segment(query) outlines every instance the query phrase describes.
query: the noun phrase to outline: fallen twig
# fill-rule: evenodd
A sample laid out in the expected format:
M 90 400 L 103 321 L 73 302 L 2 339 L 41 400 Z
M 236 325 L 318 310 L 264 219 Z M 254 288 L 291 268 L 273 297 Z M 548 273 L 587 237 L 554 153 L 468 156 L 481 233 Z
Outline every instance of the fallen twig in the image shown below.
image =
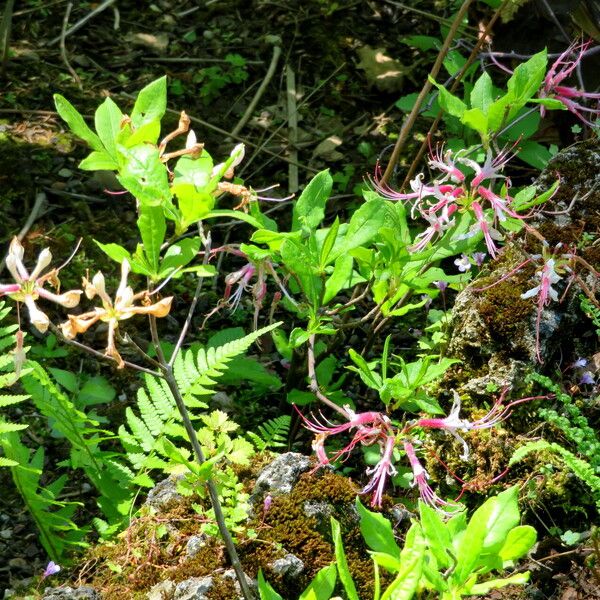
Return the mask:
M 47 46 L 52 46 L 60 42 L 73 33 L 77 31 L 87 23 L 91 19 L 102 12 L 113 4 L 117 0 L 105 0 L 102 3 L 67 30 L 63 32 L 58 36 L 47 43 Z
M 47 200 L 46 194 L 43 192 L 37 192 L 35 202 L 24 225 L 16 236 L 19 241 L 22 241 L 27 234 L 38 217 L 43 207 Z M 0 273 L 2 273 L 5 267 L 6 261 L 6 255 L 0 263 Z
M 298 132 L 297 128 L 298 126 L 296 96 L 296 92 L 295 73 L 288 63 L 286 70 L 287 96 L 288 139 L 289 141 L 289 156 L 292 161 L 297 162 L 298 158 L 297 144 Z M 295 193 L 299 187 L 299 182 L 298 167 L 293 163 L 289 163 L 288 189 L 289 193 Z
M 253 113 L 255 108 L 271 80 L 275 72 L 281 53 L 281 46 L 274 46 L 272 58 L 270 64 L 263 80 L 243 115 L 232 131 L 232 135 L 237 135 L 249 120 Z
M 73 3 L 69 2 L 65 11 L 62 28 L 60 40 L 60 48 L 61 56 L 68 70 L 80 89 L 82 89 L 82 83 L 80 78 L 69 62 L 67 53 L 66 48 L 65 40 L 68 22 L 73 5 Z

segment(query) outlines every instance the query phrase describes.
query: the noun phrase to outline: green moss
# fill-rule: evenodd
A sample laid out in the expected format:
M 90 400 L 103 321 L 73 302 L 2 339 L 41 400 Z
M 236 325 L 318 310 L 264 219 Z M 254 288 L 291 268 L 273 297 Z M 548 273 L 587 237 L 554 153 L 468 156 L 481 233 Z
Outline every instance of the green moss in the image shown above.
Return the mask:
M 320 569 L 334 562 L 333 546 L 331 542 L 329 530 L 329 517 L 319 524 L 316 518 L 305 514 L 305 502 L 327 503 L 331 508 L 332 514 L 342 525 L 344 545 L 350 569 L 361 598 L 373 597 L 373 568 L 360 532 L 353 507 L 357 489 L 348 478 L 327 471 L 314 474 L 304 473 L 290 495 L 274 497 L 270 510 L 250 525 L 258 531 L 258 540 L 249 540 L 241 549 L 243 565 L 251 576 L 255 576 L 260 567 L 274 588 L 286 598 L 296 598 Z M 305 563 L 305 571 L 292 585 L 270 569 L 269 564 L 288 553 L 292 553 Z

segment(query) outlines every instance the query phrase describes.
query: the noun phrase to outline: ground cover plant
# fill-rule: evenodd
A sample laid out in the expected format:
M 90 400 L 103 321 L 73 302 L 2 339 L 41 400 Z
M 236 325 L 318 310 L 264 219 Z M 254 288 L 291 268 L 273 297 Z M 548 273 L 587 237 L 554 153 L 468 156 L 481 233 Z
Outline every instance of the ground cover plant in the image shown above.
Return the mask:
M 318 169 L 289 194 L 268 182 L 243 175 L 250 147 L 224 134 L 209 142 L 194 121 L 182 79 L 165 76 L 147 79 L 129 98 L 96 94 L 92 116 L 82 111 L 75 95 L 53 91 L 54 109 L 64 128 L 86 151 L 77 167 L 98 177 L 109 210 L 129 211 L 116 231 L 70 233 L 56 249 L 44 234 L 36 241 L 9 231 L 1 293 L 0 465 L 35 527 L 48 562 L 11 597 L 42 598 L 50 581 L 108 598 L 183 597 L 192 590 L 204 597 L 385 599 L 487 597 L 527 597 L 531 580 L 541 595 L 553 593 L 537 569 L 555 553 L 571 557 L 582 572 L 598 578 L 598 536 L 594 527 L 600 502 L 597 421 L 598 256 L 594 174 L 580 190 L 542 129 L 553 118 L 571 117 L 572 133 L 584 135 L 583 149 L 596 147 L 598 94 L 587 90 L 580 70 L 598 46 L 584 34 L 565 42 L 557 53 L 543 48 L 519 56 L 496 51 L 489 37 L 498 18 L 509 19 L 518 2 L 443 3 L 449 14 L 437 36 L 414 36 L 406 44 L 420 51 L 433 50 L 417 92 L 395 100 L 406 116 L 391 152 L 362 145 L 359 182 L 340 206 L 352 170 Z M 246 62 L 228 53 L 225 67 L 202 71 L 200 105 L 207 106 L 229 86 L 247 81 Z M 482 28 L 466 51 L 457 41 L 467 35 L 476 11 L 483 11 Z M 293 482 L 279 488 L 265 475 L 282 463 Z M 65 55 L 66 24 L 60 40 L 68 72 L 86 88 Z M 317 2 L 320 15 L 334 15 L 341 7 Z M 280 59 L 282 40 L 275 37 L 272 66 Z M 297 156 L 290 159 L 290 179 L 297 178 Z M 59 459 L 48 461 L 46 444 Z M 579 592 L 597 593 L 592 584 Z

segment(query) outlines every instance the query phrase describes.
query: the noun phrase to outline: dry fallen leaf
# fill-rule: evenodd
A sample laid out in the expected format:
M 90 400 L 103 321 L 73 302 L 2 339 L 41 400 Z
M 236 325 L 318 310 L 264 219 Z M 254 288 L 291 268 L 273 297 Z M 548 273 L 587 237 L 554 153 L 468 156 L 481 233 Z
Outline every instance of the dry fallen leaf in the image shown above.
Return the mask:
M 367 80 L 371 85 L 375 85 L 379 90 L 390 92 L 398 91 L 402 89 L 404 75 L 408 70 L 401 62 L 386 55 L 384 48 L 372 48 L 367 45 L 357 49 L 357 53 L 360 59 L 357 67 L 364 70 Z

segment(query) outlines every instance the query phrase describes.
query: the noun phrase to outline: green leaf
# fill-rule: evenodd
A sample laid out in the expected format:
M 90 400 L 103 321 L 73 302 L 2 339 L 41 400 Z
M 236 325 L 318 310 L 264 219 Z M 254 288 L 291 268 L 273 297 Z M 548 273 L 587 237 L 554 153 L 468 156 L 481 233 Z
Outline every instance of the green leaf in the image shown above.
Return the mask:
M 188 265 L 198 254 L 200 247 L 201 241 L 198 236 L 193 238 L 186 238 L 174 244 L 170 245 L 165 253 L 159 269 L 161 278 L 167 277 L 174 269 Z M 206 265 L 207 269 L 210 267 Z
M 372 512 L 365 508 L 357 497 L 355 503 L 357 509 L 360 516 L 360 529 L 363 537 L 370 549 L 379 552 L 386 553 L 398 559 L 400 558 L 400 549 L 396 543 L 392 527 L 390 521 L 384 517 L 380 513 Z
M 386 553 L 380 552 L 376 552 L 372 551 L 370 554 L 373 561 L 387 570 L 391 573 L 397 573 L 401 567 L 401 563 L 399 558 L 395 558 L 391 555 Z
M 351 359 L 357 366 L 359 368 L 349 367 L 348 368 L 357 372 L 365 384 L 375 390 L 379 390 L 383 384 L 381 377 L 377 372 L 372 369 L 364 358 L 351 347 L 348 352 Z
M 537 169 L 543 170 L 547 165 L 553 155 L 548 148 L 537 142 L 530 140 L 526 140 L 521 145 L 519 149 L 518 156 L 523 161 Z
M 504 544 L 498 553 L 502 561 L 513 561 L 518 559 L 525 555 L 533 546 L 537 539 L 537 532 L 533 527 L 526 525 L 515 527 L 509 531 Z
M 80 113 L 73 107 L 69 101 L 59 94 L 54 94 L 55 105 L 58 113 L 67 124 L 73 133 L 85 141 L 93 149 L 100 152 L 104 151 L 103 145 L 99 137 L 88 127 Z
M 261 229 L 263 225 L 259 220 L 251 215 L 244 213 L 240 211 L 236 211 L 224 209 L 219 209 L 215 210 L 211 210 L 207 215 L 203 216 L 205 220 L 215 218 L 227 217 L 245 222 L 249 224 L 257 229 Z
M 552 197 L 556 191 L 560 183 L 560 179 L 557 179 L 548 190 L 536 197 L 535 196 L 536 186 L 530 186 L 521 191 L 525 193 L 521 197 L 521 192 L 517 193 L 514 198 L 511 208 L 514 210 L 519 211 L 526 210 L 536 205 L 542 204 Z M 531 187 L 533 190 L 533 195 L 529 191 L 525 192 L 525 190 L 529 190 Z
M 352 216 L 342 245 L 339 249 L 333 251 L 330 255 L 329 262 L 331 262 L 340 255 L 360 246 L 364 245 L 371 241 L 377 234 L 380 228 L 384 225 L 387 214 L 385 202 L 377 200 L 372 200 L 364 204 L 357 209 Z
M 421 520 L 421 526 L 429 547 L 437 562 L 440 568 L 445 569 L 450 566 L 450 557 L 448 552 L 452 547 L 450 534 L 446 525 L 442 520 L 437 511 L 420 500 L 419 501 L 419 509 Z
M 519 109 L 536 94 L 543 80 L 546 73 L 547 63 L 547 50 L 545 49 L 530 58 L 530 59 L 516 67 L 513 74 L 509 79 L 507 83 L 507 88 L 509 92 L 513 94 L 515 100 L 519 105 Z
M 323 305 L 327 305 L 345 286 L 348 286 L 352 278 L 353 268 L 353 257 L 349 254 L 345 254 L 336 258 L 332 274 L 328 277 L 325 283 L 325 292 L 323 298 Z
M 480 108 L 472 108 L 464 112 L 461 118 L 461 122 L 468 127 L 476 131 L 481 135 L 483 139 L 487 140 L 488 135 L 488 118 Z
M 211 181 L 211 174 L 214 162 L 208 153 L 203 152 L 199 158 L 194 159 L 188 156 L 183 156 L 177 161 L 174 171 L 174 178 L 171 192 L 177 197 L 178 205 L 186 224 L 192 224 L 207 215 L 215 205 L 215 197 L 211 194 L 216 188 L 216 183 Z
M 89 406 L 111 402 L 116 397 L 116 391 L 103 376 L 96 376 L 88 379 L 84 384 L 78 394 L 78 402 L 85 406 Z
M 443 85 L 437 83 L 430 75 L 429 80 L 439 91 L 438 101 L 442 109 L 449 114 L 460 119 L 467 108 L 466 104 L 461 100 L 446 90 Z
M 135 129 L 153 121 L 160 121 L 166 111 L 167 90 L 166 79 L 166 75 L 149 84 L 140 91 L 131 114 L 131 119 Z
M 542 105 L 550 110 L 568 110 L 567 106 L 561 101 L 555 98 L 532 98 L 528 101 L 530 102 Z
M 525 585 L 529 580 L 529 572 L 515 574 L 503 579 L 494 579 L 489 581 L 474 585 L 468 590 L 468 594 L 479 595 L 486 595 L 493 589 L 499 589 L 511 585 Z
M 131 264 L 131 254 L 123 247 L 115 243 L 103 244 L 95 239 L 94 241 L 96 244 L 105 254 L 118 263 L 122 263 L 123 259 L 127 259 Z
M 292 227 L 292 231 L 296 231 L 304 227 L 313 230 L 320 224 L 324 217 L 326 203 L 330 195 L 333 184 L 334 183 L 328 169 L 317 174 L 309 183 L 303 191 L 301 195 L 294 205 Z
M 296 275 L 308 300 L 315 310 L 319 307 L 323 283 L 321 277 L 317 275 L 318 267 L 318 258 L 311 252 L 307 246 L 293 239 L 286 239 L 281 246 L 280 251 L 281 256 L 286 268 Z
M 338 236 L 339 228 L 340 224 L 339 219 L 337 216 L 334 222 L 328 232 L 322 245 L 321 249 L 319 262 L 320 264 L 320 269 L 324 269 L 324 267 L 329 263 L 328 259 Z
M 488 108 L 493 101 L 493 86 L 491 78 L 487 72 L 484 72 L 475 83 L 470 95 L 470 101 L 472 108 L 480 109 L 484 116 L 487 112 Z
M 118 156 L 116 145 L 116 140 L 121 130 L 121 123 L 123 116 L 122 112 L 116 104 L 111 98 L 107 97 L 103 103 L 98 107 L 95 113 L 95 124 L 96 130 L 108 154 L 117 162 Z
M 339 522 L 332 517 L 331 518 L 332 537 L 334 544 L 334 551 L 340 580 L 348 597 L 348 600 L 360 600 L 354 583 L 350 573 L 346 557 L 344 550 Z
M 166 223 L 162 208 L 154 206 L 142 206 L 140 208 L 140 215 L 137 221 L 137 225 L 142 239 L 145 255 L 154 272 L 157 274 L 161 248 L 164 241 L 166 232 Z
M 104 151 L 96 151 L 94 150 L 85 158 L 79 163 L 79 168 L 83 170 L 93 171 L 98 170 L 118 170 L 118 163 L 107 153 Z
M 405 544 L 400 556 L 400 563 L 401 567 L 396 578 L 390 585 L 382 595 L 381 600 L 412 600 L 416 591 L 421 578 L 426 547 L 425 539 L 422 534 L 421 529 L 417 523 L 413 523 L 407 534 Z
M 117 178 L 121 184 L 139 200 L 140 204 L 150 206 L 158 206 L 171 199 L 171 195 L 166 167 L 161 161 L 157 149 L 149 145 L 140 145 L 132 148 L 120 146 L 119 151 L 123 156 L 124 162 Z
M 136 145 L 148 143 L 153 145 L 157 144 L 160 133 L 160 122 L 156 121 L 152 121 L 136 129 L 132 132 L 130 127 L 126 125 L 121 131 L 117 140 L 117 142 L 129 148 Z
M 334 590 L 337 577 L 337 569 L 335 563 L 321 569 L 314 578 L 307 588 L 303 591 L 298 600 L 329 600 Z
M 464 535 L 457 551 L 457 561 L 456 568 L 451 578 L 454 583 L 460 586 L 466 582 L 476 568 L 481 555 L 497 553 L 503 545 L 510 530 L 518 524 L 519 514 L 517 501 L 518 487 L 514 486 L 507 490 L 489 499 L 475 511 L 468 524 Z
M 258 576 L 258 585 L 260 600 L 284 600 L 272 587 L 265 579 L 261 569 L 259 569 Z

